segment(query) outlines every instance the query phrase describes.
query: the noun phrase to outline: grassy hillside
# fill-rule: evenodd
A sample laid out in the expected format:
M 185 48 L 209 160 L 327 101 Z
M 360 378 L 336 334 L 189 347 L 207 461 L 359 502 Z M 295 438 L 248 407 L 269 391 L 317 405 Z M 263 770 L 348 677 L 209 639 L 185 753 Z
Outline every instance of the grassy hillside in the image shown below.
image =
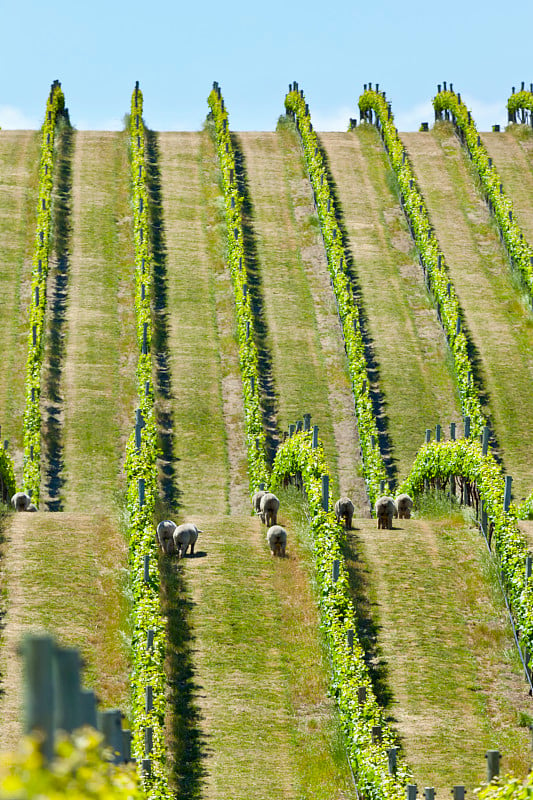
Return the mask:
M 167 298 L 160 319 L 160 365 L 168 371 L 168 397 L 165 390 L 160 400 L 161 411 L 169 414 L 174 462 L 173 493 L 185 513 L 222 513 L 248 511 L 249 505 L 244 439 L 242 395 L 234 333 L 233 304 L 230 281 L 223 262 L 224 223 L 220 216 L 215 154 L 207 135 L 164 133 L 157 136 L 161 185 L 164 245 L 160 258 L 158 293 L 161 302 L 163 291 Z
M 470 168 L 450 124 L 438 124 L 430 134 L 412 133 L 401 135 L 428 205 L 437 237 L 445 255 L 453 282 L 480 362 L 479 373 L 488 396 L 489 411 L 506 470 L 513 476 L 515 498 L 520 499 L 529 493 L 533 484 L 533 466 L 529 457 L 529 442 L 533 433 L 533 402 L 529 389 L 533 376 L 533 362 L 530 355 L 533 350 L 533 319 L 521 302 L 509 273 L 508 264 L 486 206 L 475 186 Z
M 29 302 L 29 280 L 35 233 L 40 138 L 36 131 L 2 131 L 0 138 L 0 236 L 2 243 L 2 266 L 0 270 L 0 347 L 2 354 L 2 380 L 0 384 L 0 424 L 2 428 L 1 441 L 8 438 L 19 466 L 22 460 L 22 416 L 24 411 L 25 395 L 24 384 L 27 353 L 27 310 Z
M 457 422 L 461 416 L 453 380 L 449 366 L 445 338 L 424 285 L 423 277 L 394 187 L 394 179 L 376 129 L 364 125 L 353 133 L 321 134 L 320 139 L 325 151 L 336 190 L 356 280 L 360 288 L 372 349 L 378 370 L 378 389 L 383 399 L 393 460 L 400 480 L 407 474 L 427 428 L 434 428 L 437 423 L 447 428 L 452 421 Z
M 499 749 L 503 756 L 502 769 L 524 777 L 529 769 L 531 707 L 504 605 L 496 579 L 496 566 L 490 560 L 478 530 L 467 526 L 461 514 L 443 515 L 425 519 L 395 520 L 392 531 L 376 531 L 376 522 L 355 523 L 356 531 L 349 536 L 347 554 L 355 600 L 378 694 L 399 734 L 405 756 L 414 773 L 414 782 L 421 786 L 434 786 L 440 796 L 448 793 L 451 786 L 464 784 L 469 791 L 484 781 L 486 773 L 485 754 L 488 749 Z
M 482 141 L 491 157 L 501 178 L 505 191 L 512 200 L 517 218 L 527 240 L 533 243 L 533 209 L 531 205 L 531 199 L 533 191 L 533 132 L 529 126 L 510 126 L 507 132 L 481 134 Z
M 318 232 L 311 191 L 301 156 L 299 144 L 290 131 L 282 129 L 276 134 L 241 133 L 235 138 L 242 154 L 250 202 L 249 217 L 255 248 L 253 255 L 263 313 L 261 322 L 266 327 L 267 345 L 270 351 L 279 430 L 285 430 L 305 413 L 312 413 L 312 424 L 318 424 L 328 461 L 333 471 L 332 491 L 352 495 L 360 513 L 366 513 L 366 500 L 359 469 L 359 451 L 351 390 L 338 319 L 329 280 L 323 246 Z
M 103 707 L 128 709 L 129 697 L 127 632 L 127 608 L 124 565 L 126 560 L 126 544 L 123 536 L 117 535 L 116 520 L 108 514 L 107 506 L 95 514 L 61 513 L 13 514 L 7 527 L 3 544 L 2 577 L 3 592 L 7 593 L 7 609 L 0 656 L 0 671 L 2 690 L 0 701 L 0 749 L 14 748 L 22 731 L 21 700 L 22 695 L 20 658 L 17 649 L 22 635 L 28 631 L 50 631 L 63 646 L 78 647 L 84 659 L 84 685 L 95 689 Z
M 342 800 L 355 796 L 333 699 L 328 696 L 328 661 L 320 629 L 305 504 L 293 489 L 281 493 L 280 521 L 289 531 L 288 559 L 272 559 L 259 520 L 251 515 L 233 296 L 226 262 L 226 234 L 216 152 L 207 131 L 198 133 L 148 133 L 147 150 L 154 258 L 154 385 L 162 451 L 159 466 L 161 495 L 154 522 L 163 517 L 194 521 L 202 528 L 195 558 L 159 558 L 162 600 L 168 627 L 168 753 L 177 797 Z M 367 518 L 350 382 L 316 214 L 297 137 L 282 124 L 277 132 L 234 134 L 241 184 L 246 189 L 245 224 L 250 288 L 257 314 L 270 442 L 307 411 L 319 426 L 333 475 L 333 491 L 351 494 L 361 515 L 345 545 L 353 594 L 374 686 L 395 728 L 418 786 L 434 785 L 440 794 L 463 782 L 470 790 L 485 778 L 485 750 L 500 749 L 504 768 L 523 776 L 529 768 L 528 698 L 484 545 L 460 513 L 396 522 L 392 531 L 381 531 Z M 0 654 L 2 749 L 13 744 L 20 729 L 20 666 L 15 650 L 21 634 L 31 628 L 52 630 L 62 642 L 80 647 L 86 661 L 86 679 L 107 706 L 128 708 L 127 556 L 122 528 L 122 462 L 133 421 L 137 348 L 134 324 L 132 218 L 127 140 L 120 132 L 74 132 L 62 160 L 55 196 L 56 253 L 50 283 L 43 408 L 45 415 L 44 509 L 51 512 L 9 517 L 0 565 L 7 612 Z M 366 126 L 352 133 L 322 135 L 363 302 L 397 476 L 406 475 L 426 428 L 461 420 L 444 340 L 421 275 L 376 130 Z M 450 127 L 439 125 L 433 133 L 404 135 L 475 342 L 505 465 L 513 472 L 519 496 L 533 487 L 533 470 L 528 461 L 530 355 L 533 326 L 510 278 L 495 232 Z M 24 224 L 33 211 L 35 136 L 0 134 L 0 225 L 12 244 L 8 267 L 0 269 L 6 348 L 26 348 L 25 299 L 30 281 L 26 259 L 33 240 Z M 23 378 L 11 361 L 0 389 L 0 411 L 17 431 L 15 408 L 22 405 Z M 520 190 L 512 159 L 524 173 L 526 144 L 502 138 L 494 143 L 509 174 L 509 192 Z
M 115 504 L 113 494 L 117 490 L 126 441 L 133 423 L 136 343 L 133 310 L 133 258 L 127 146 L 124 134 L 104 132 L 78 132 L 75 137 L 72 160 L 72 228 L 69 266 L 65 331 L 65 353 L 62 380 L 64 419 L 64 470 L 62 474 L 64 509 L 68 511 L 92 511 L 96 505 L 107 508 Z
M 285 502 L 282 521 L 289 524 L 291 555 L 287 561 L 272 560 L 265 539 L 265 530 L 251 514 L 246 470 L 242 399 L 236 349 L 234 303 L 224 256 L 225 230 L 214 147 L 207 134 L 157 134 L 152 151 L 152 177 L 160 175 L 160 208 L 153 211 L 158 221 L 158 362 L 164 390 L 160 400 L 160 420 L 168 426 L 172 473 L 167 471 L 173 490 L 165 494 L 169 503 L 178 501 L 180 512 L 177 521 L 192 520 L 202 529 L 197 547 L 200 555 L 179 565 L 165 557 L 160 559 L 170 644 L 168 666 L 170 698 L 168 722 L 173 773 L 179 796 L 216 798 L 230 794 L 235 797 L 263 796 L 349 798 L 353 792 L 334 710 L 327 696 L 326 666 L 317 634 L 318 620 L 305 558 L 297 549 L 296 534 Z

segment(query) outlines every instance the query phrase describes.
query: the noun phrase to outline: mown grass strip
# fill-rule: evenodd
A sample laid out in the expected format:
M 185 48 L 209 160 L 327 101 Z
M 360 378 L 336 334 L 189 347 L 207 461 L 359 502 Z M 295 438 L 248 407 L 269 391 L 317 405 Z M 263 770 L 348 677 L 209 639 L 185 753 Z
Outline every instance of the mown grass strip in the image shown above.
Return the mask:
M 300 432 L 289 438 L 278 450 L 272 472 L 273 489 L 282 486 L 287 477 L 297 477 L 302 483 L 308 501 L 311 535 L 314 551 L 315 569 L 322 626 L 326 636 L 333 675 L 331 689 L 336 699 L 346 737 L 348 754 L 355 774 L 359 791 L 366 797 L 400 800 L 405 794 L 405 787 L 410 777 L 410 770 L 399 757 L 395 774 L 390 774 L 388 750 L 395 745 L 395 737 L 375 697 L 361 647 L 355 634 L 356 626 L 347 571 L 342 554 L 343 530 L 336 521 L 330 500 L 327 510 L 323 507 L 322 488 L 322 475 L 328 472 L 321 443 L 317 448 L 312 448 L 312 435 L 307 432 Z M 373 726 L 381 726 L 381 740 L 377 742 L 372 734 Z M 334 578 L 334 564 L 339 576 Z
M 526 578 L 525 565 L 528 548 L 527 540 L 518 525 L 518 508 L 511 503 L 507 511 L 504 505 L 505 491 L 505 480 L 501 469 L 491 453 L 483 454 L 482 446 L 475 440 L 462 439 L 457 441 L 425 443 L 418 453 L 410 474 L 399 489 L 415 496 L 423 492 L 427 485 L 444 485 L 452 476 L 462 476 L 477 487 L 482 505 L 482 515 L 486 515 L 489 538 L 498 557 L 505 589 L 509 598 L 523 646 L 529 654 L 533 654 L 533 582 Z
M 523 232 L 516 219 L 512 200 L 504 190 L 499 174 L 478 133 L 473 117 L 462 101 L 460 94 L 456 94 L 451 87 L 448 91 L 444 83 L 444 89 L 438 91 L 433 100 L 436 119 L 442 119 L 447 111 L 451 116 L 455 129 L 476 170 L 490 210 L 496 221 L 500 232 L 500 236 L 511 262 L 520 272 L 531 302 L 533 302 L 533 249 L 523 236 Z M 523 91 L 508 99 L 508 109 L 528 108 L 533 104 L 533 94 Z
M 353 388 L 364 475 L 370 500 L 373 504 L 378 496 L 388 490 L 387 472 L 379 447 L 378 428 L 373 409 L 361 322 L 362 310 L 354 299 L 350 279 L 346 272 L 347 260 L 342 232 L 336 219 L 334 203 L 328 180 L 326 166 L 312 124 L 308 106 L 305 102 L 303 92 L 294 83 L 285 99 L 286 110 L 296 121 L 301 138 L 309 174 L 312 185 L 332 282 L 341 321 Z
M 139 355 L 137 370 L 139 405 L 143 425 L 135 430 L 128 443 L 125 470 L 127 478 L 127 506 L 129 514 L 130 556 L 130 573 L 133 602 L 132 669 L 132 747 L 146 797 L 156 799 L 173 797 L 168 782 L 165 729 L 166 695 L 165 659 L 166 655 L 166 632 L 160 605 L 160 578 L 153 521 L 157 490 L 156 458 L 158 453 L 150 345 L 152 336 L 151 304 L 152 288 L 152 262 L 150 244 L 145 155 L 145 131 L 142 117 L 143 97 L 137 83 L 132 96 L 130 122 L 130 136 L 135 248 L 135 301 Z M 153 687 L 151 708 L 146 702 L 146 687 Z
M 31 262 L 34 245 L 35 223 L 35 208 L 39 179 L 39 167 L 41 131 L 1 131 L 0 136 L 0 174 L 2 178 L 2 188 L 0 192 L 0 225 L 2 244 L 2 269 L 0 273 L 0 313 L 2 320 L 0 331 L 0 349 L 2 353 L 2 381 L 0 385 L 0 405 L 1 441 L 9 440 L 9 447 L 15 460 L 17 473 L 22 464 L 23 430 L 21 422 L 24 413 L 25 397 L 25 373 L 21 367 L 27 359 L 27 341 L 29 298 L 31 279 Z
M 216 142 L 222 180 L 227 227 L 228 262 L 234 289 L 239 347 L 239 358 L 242 381 L 246 424 L 246 437 L 251 495 L 262 484 L 267 484 L 269 471 L 266 459 L 266 438 L 261 411 L 259 363 L 247 275 L 243 233 L 242 210 L 243 199 L 238 187 L 234 151 L 229 130 L 228 115 L 218 84 L 214 83 L 208 101 L 215 126 Z
M 24 431 L 24 452 L 23 485 L 25 490 L 30 493 L 34 504 L 38 507 L 40 491 L 41 417 L 40 405 L 41 383 L 41 371 L 44 352 L 44 321 L 46 305 L 46 281 L 49 263 L 51 228 L 51 204 L 53 185 L 54 155 L 54 137 L 58 119 L 64 112 L 64 96 L 59 82 L 55 81 L 52 85 L 47 102 L 45 119 L 42 130 L 42 136 L 38 201 L 36 238 L 32 264 L 32 278 L 29 320 L 28 355 L 26 369 L 26 404 L 23 427 Z
M 487 421 L 482 410 L 478 387 L 474 379 L 475 371 L 469 355 L 469 345 L 462 321 L 463 317 L 456 292 L 450 277 L 443 253 L 435 236 L 427 208 L 406 153 L 395 126 L 390 104 L 386 100 L 384 94 L 367 88 L 359 99 L 360 116 L 372 123 L 372 111 L 375 115 L 377 126 L 399 184 L 402 205 L 425 272 L 429 290 L 434 296 L 438 312 L 453 358 L 463 415 L 470 418 L 470 435 L 479 436 Z

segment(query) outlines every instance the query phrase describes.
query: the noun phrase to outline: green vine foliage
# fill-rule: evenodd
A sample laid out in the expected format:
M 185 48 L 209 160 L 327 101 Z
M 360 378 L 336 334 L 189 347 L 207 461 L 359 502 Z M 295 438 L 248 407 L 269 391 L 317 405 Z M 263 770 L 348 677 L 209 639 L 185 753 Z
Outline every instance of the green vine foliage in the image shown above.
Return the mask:
M 475 791 L 479 800 L 530 800 L 533 794 L 533 772 L 530 772 L 523 782 L 511 775 L 498 776 L 491 783 Z
M 514 123 L 518 122 L 517 117 L 520 111 L 532 113 L 533 111 L 533 92 L 523 89 L 518 92 L 514 92 L 509 98 L 507 102 L 507 106 L 509 121 Z
M 337 702 L 346 736 L 347 748 L 360 793 L 365 797 L 375 800 L 399 800 L 405 796 L 405 787 L 411 776 L 406 766 L 399 759 L 396 776 L 389 775 L 387 750 L 395 744 L 394 736 L 386 721 L 373 692 L 362 649 L 354 632 L 353 647 L 349 645 L 349 635 L 357 630 L 347 573 L 342 554 L 345 531 L 336 521 L 330 499 L 327 511 L 322 507 L 322 476 L 329 473 L 322 445 L 312 448 L 312 433 L 303 431 L 287 439 L 278 449 L 272 471 L 272 489 L 279 487 L 294 475 L 301 478 L 308 503 L 321 617 L 321 626 L 326 635 L 333 673 L 332 690 Z M 380 742 L 372 742 L 372 728 L 375 724 L 382 727 L 382 738 Z M 339 566 L 338 580 L 333 579 L 333 567 L 336 560 Z M 366 698 L 361 702 L 359 695 L 361 686 L 366 690 Z
M 45 119 L 42 129 L 36 236 L 32 261 L 31 300 L 29 314 L 30 322 L 26 371 L 26 401 L 23 426 L 24 454 L 23 477 L 24 489 L 31 494 L 33 503 L 38 507 L 40 490 L 41 418 L 40 403 L 41 381 L 41 370 L 44 351 L 44 325 L 46 305 L 46 282 L 49 265 L 54 158 L 54 140 L 57 122 L 64 109 L 64 96 L 59 82 L 55 81 L 52 85 L 47 102 Z
M 214 83 L 208 101 L 215 129 L 215 140 L 221 172 L 227 230 L 227 258 L 234 291 L 239 349 L 239 361 L 243 390 L 250 489 L 252 494 L 261 484 L 268 485 L 269 471 L 265 454 L 266 437 L 263 424 L 259 385 L 258 355 L 254 330 L 254 319 L 247 284 L 246 260 L 243 236 L 242 211 L 243 198 L 239 190 L 233 145 L 231 139 L 227 112 L 218 84 Z
M 139 356 L 137 371 L 139 405 L 144 423 L 138 448 L 133 432 L 127 446 L 125 469 L 127 480 L 127 504 L 129 519 L 129 546 L 130 580 L 133 599 L 132 674 L 132 749 L 138 765 L 141 783 L 147 798 L 161 799 L 174 797 L 168 785 L 165 727 L 166 693 L 165 660 L 167 638 L 160 605 L 158 555 L 153 523 L 157 486 L 156 460 L 159 452 L 154 414 L 154 399 L 150 345 L 152 336 L 151 304 L 152 290 L 152 267 L 145 157 L 145 133 L 142 115 L 143 97 L 137 84 L 132 96 L 130 122 L 130 140 L 135 256 L 135 302 Z M 145 728 L 152 728 L 152 752 L 145 754 Z M 153 708 L 147 711 L 145 703 L 145 688 L 152 686 Z M 151 761 L 150 772 L 142 768 L 143 758 Z M 149 559 L 148 577 L 145 581 L 145 556 Z M 149 631 L 153 631 L 153 644 L 147 646 Z M 140 499 L 143 490 L 144 502 Z
M 16 492 L 16 481 L 13 461 L 9 453 L 6 449 L 0 449 L 0 503 L 3 495 L 8 499 Z
M 134 770 L 129 766 L 116 766 L 103 758 L 101 734 L 89 728 L 85 728 L 59 742 L 56 747 L 56 755 L 51 764 L 45 764 L 39 749 L 39 742 L 30 737 L 24 738 L 16 752 L 3 754 L 0 760 L 0 800 L 40 800 L 45 797 L 51 800 L 60 800 L 64 798 L 71 800 L 140 800 L 143 796 L 139 789 Z
M 518 509 L 511 504 L 508 512 L 504 511 L 504 497 L 505 481 L 500 467 L 490 453 L 484 456 L 479 442 L 469 439 L 425 444 L 417 454 L 412 470 L 400 489 L 414 496 L 424 491 L 426 481 L 433 483 L 446 480 L 453 476 L 461 476 L 476 484 L 492 531 L 491 544 L 497 554 L 503 580 L 520 636 L 529 652 L 533 652 L 533 587 L 531 581 L 527 582 L 525 576 L 525 561 L 528 551 L 527 542 L 518 525 Z
M 350 278 L 346 271 L 347 261 L 345 246 L 342 233 L 337 221 L 335 207 L 322 152 L 312 125 L 311 118 L 303 93 L 295 84 L 285 98 L 285 110 L 295 121 L 300 135 L 307 167 L 315 198 L 315 203 L 320 223 L 331 278 L 341 322 L 353 389 L 364 474 L 371 505 L 383 491 L 379 490 L 382 481 L 385 486 L 385 492 L 389 491 L 386 470 L 379 448 L 378 426 L 373 411 L 363 335 L 361 325 L 362 308 L 355 302 Z
M 394 117 L 383 93 L 368 89 L 360 96 L 359 103 L 361 118 L 371 122 L 373 113 L 392 167 L 398 181 L 402 205 L 425 272 L 426 282 L 436 304 L 439 316 L 452 354 L 463 414 L 471 419 L 471 436 L 478 436 L 487 423 L 482 410 L 478 389 L 473 378 L 474 370 L 468 354 L 468 342 L 461 321 L 462 316 L 457 296 L 449 275 L 444 256 L 435 237 L 425 202 L 419 189 L 412 169 L 394 123 Z
M 440 119 L 446 111 L 451 114 L 453 122 L 476 170 L 487 201 L 499 227 L 501 237 L 511 261 L 519 271 L 530 300 L 533 301 L 533 249 L 525 239 L 522 231 L 516 220 L 512 201 L 503 189 L 501 179 L 480 138 L 474 121 L 471 114 L 455 91 L 446 90 L 438 93 L 433 100 L 436 119 Z M 508 102 L 508 109 L 531 108 L 533 98 L 529 92 L 522 91 L 512 96 Z

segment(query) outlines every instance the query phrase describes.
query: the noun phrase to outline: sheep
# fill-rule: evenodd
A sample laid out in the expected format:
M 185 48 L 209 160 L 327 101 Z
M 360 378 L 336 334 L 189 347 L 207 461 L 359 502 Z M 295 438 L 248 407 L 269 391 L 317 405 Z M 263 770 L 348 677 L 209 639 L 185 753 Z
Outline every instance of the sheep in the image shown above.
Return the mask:
M 285 553 L 287 538 L 286 530 L 281 525 L 273 525 L 268 529 L 266 537 L 271 551 L 271 555 L 274 556 L 284 557 Z
M 169 555 L 174 552 L 174 543 L 173 534 L 177 526 L 172 520 L 162 520 L 158 525 L 156 531 L 156 537 L 161 549 L 165 554 Z
M 31 500 L 30 496 L 24 492 L 17 492 L 12 496 L 11 501 L 13 506 L 17 512 L 21 512 L 30 510 Z M 36 510 L 35 505 L 34 508 Z
M 260 504 L 260 514 L 262 522 L 270 527 L 277 524 L 277 511 L 278 513 L 280 503 L 278 498 L 272 493 L 267 492 L 261 497 Z
M 400 494 L 396 499 L 396 504 L 399 518 L 402 519 L 402 518 L 409 519 L 411 515 L 411 511 L 413 506 L 413 501 L 411 497 L 407 494 Z
M 393 498 L 388 496 L 382 496 L 375 502 L 375 512 L 377 519 L 377 525 L 378 529 L 392 529 L 392 518 L 398 516 L 398 512 Z
M 262 497 L 268 492 L 260 489 L 255 492 L 252 498 L 252 503 L 254 510 L 256 514 L 260 514 L 261 508 L 260 506 Z
M 347 497 L 344 496 L 337 500 L 334 508 L 337 521 L 339 524 L 342 517 L 344 520 L 345 528 L 350 531 L 352 527 L 352 520 L 354 512 L 354 503 Z
M 191 523 L 185 523 L 175 528 L 173 534 L 174 548 L 178 555 L 178 559 L 184 557 L 189 547 L 191 548 L 191 556 L 194 556 L 194 546 L 201 531 L 197 526 Z

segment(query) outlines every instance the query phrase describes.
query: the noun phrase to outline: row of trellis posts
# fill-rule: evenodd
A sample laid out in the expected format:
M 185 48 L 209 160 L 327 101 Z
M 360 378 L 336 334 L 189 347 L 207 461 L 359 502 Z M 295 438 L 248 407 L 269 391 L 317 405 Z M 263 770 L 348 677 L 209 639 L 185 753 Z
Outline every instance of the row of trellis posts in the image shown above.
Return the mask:
M 27 634 L 22 640 L 21 651 L 23 663 L 23 706 L 24 734 L 39 734 L 41 752 L 47 761 L 51 761 L 54 755 L 55 741 L 59 732 L 70 734 L 82 727 L 89 726 L 100 731 L 105 746 L 111 749 L 114 763 L 123 763 L 131 761 L 131 731 L 122 729 L 123 713 L 119 710 L 98 710 L 95 691 L 81 688 L 81 674 L 82 660 L 78 649 L 58 646 L 50 635 Z

